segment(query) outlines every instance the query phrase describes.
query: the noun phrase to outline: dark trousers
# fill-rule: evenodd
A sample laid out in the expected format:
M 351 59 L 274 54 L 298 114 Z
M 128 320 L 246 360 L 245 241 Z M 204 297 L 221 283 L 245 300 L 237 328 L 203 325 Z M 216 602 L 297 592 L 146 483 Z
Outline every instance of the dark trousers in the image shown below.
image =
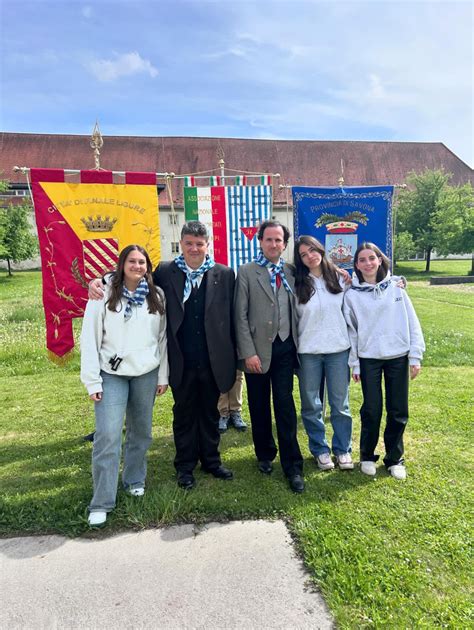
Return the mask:
M 363 397 L 363 403 L 360 411 L 361 415 L 360 461 L 377 461 L 378 457 L 375 452 L 378 441 L 383 408 L 382 389 L 381 385 L 383 372 L 385 387 L 385 400 L 387 415 L 384 437 L 385 451 L 384 464 L 388 467 L 402 462 L 404 453 L 403 436 L 408 419 L 408 394 L 409 372 L 408 357 L 405 356 L 388 360 L 368 359 L 360 358 L 360 369 Z
M 217 403 L 220 394 L 211 371 L 210 367 L 184 368 L 182 381 L 179 388 L 172 389 L 174 399 L 173 414 L 173 430 L 176 452 L 174 464 L 178 473 L 192 472 L 200 459 L 203 469 L 213 470 L 222 464 L 218 448 L 220 437 L 218 429 L 218 420 Z
M 252 434 L 256 456 L 259 461 L 266 460 L 273 461 L 278 453 L 272 431 L 271 400 L 272 394 L 274 411 L 280 454 L 280 459 L 283 470 L 286 476 L 302 473 L 303 461 L 297 439 L 297 419 L 293 396 L 293 383 L 296 354 L 294 343 L 291 336 L 283 343 L 278 336 L 272 346 L 272 357 L 269 369 L 265 374 L 245 373 Z

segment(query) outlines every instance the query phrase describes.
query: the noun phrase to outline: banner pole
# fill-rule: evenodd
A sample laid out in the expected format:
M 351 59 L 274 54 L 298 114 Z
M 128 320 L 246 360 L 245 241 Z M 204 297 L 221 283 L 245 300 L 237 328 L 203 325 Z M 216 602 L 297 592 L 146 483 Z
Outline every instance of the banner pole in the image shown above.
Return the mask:
M 225 187 L 225 153 L 219 141 L 219 143 L 216 152 L 219 161 L 218 162 L 218 166 L 220 169 L 221 185 Z
M 25 175 L 29 174 L 31 170 L 31 167 L 21 166 L 14 166 L 12 170 L 15 172 L 19 172 Z M 174 178 L 175 174 L 172 172 L 167 172 L 161 173 L 157 172 L 154 174 L 158 177 L 166 179 L 168 177 Z M 71 175 L 80 174 L 83 169 L 62 169 L 66 175 Z M 125 177 L 127 171 L 110 171 L 114 175 Z M 107 170 L 105 169 L 99 169 L 102 170 Z

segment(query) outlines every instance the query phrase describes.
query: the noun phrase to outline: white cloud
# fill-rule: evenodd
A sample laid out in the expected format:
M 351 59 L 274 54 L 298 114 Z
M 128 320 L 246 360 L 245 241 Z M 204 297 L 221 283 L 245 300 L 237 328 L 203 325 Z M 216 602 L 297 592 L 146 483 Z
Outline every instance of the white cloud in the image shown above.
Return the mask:
M 89 19 L 91 18 L 93 14 L 92 7 L 87 5 L 83 7 L 81 11 L 83 17 L 87 19 Z
M 125 76 L 129 76 L 142 73 L 147 73 L 152 79 L 158 75 L 158 71 L 149 60 L 142 58 L 138 52 L 134 51 L 129 53 L 122 54 L 114 53 L 114 59 L 96 59 L 88 63 L 89 69 L 98 80 L 104 82 L 111 82 Z
M 229 56 L 232 57 L 245 57 L 249 54 L 247 50 L 241 46 L 235 46 L 222 50 L 203 54 L 202 58 L 210 60 L 216 60 L 224 58 Z
M 326 5 L 316 2 L 297 5 L 305 8 L 303 20 L 300 11 L 287 11 L 283 16 L 284 4 L 274 3 L 274 9 L 261 20 L 261 5 L 247 3 L 239 13 L 240 20 L 227 43 L 254 44 L 248 66 L 236 70 L 236 84 L 244 78 L 253 85 L 257 98 L 236 99 L 229 111 L 231 118 L 247 124 L 249 129 L 287 137 L 311 137 L 429 141 L 442 141 L 469 162 L 473 160 L 472 97 L 473 92 L 471 43 L 472 39 L 472 12 L 461 3 L 433 2 L 406 4 L 386 1 L 383 7 L 374 2 L 373 9 L 361 3 Z
M 370 97 L 377 99 L 383 99 L 387 97 L 386 92 L 381 80 L 380 77 L 375 74 L 371 73 L 369 76 L 370 85 L 369 92 Z

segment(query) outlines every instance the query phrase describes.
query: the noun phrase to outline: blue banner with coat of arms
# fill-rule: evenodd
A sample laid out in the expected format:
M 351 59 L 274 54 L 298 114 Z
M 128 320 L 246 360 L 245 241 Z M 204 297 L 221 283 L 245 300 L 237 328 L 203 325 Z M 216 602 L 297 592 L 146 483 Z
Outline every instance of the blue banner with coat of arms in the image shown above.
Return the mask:
M 327 256 L 339 267 L 352 271 L 354 254 L 359 244 L 368 240 L 375 244 L 392 260 L 392 208 L 393 186 L 372 186 L 370 187 L 293 187 L 294 225 L 295 239 L 303 235 L 310 235 L 318 239 L 325 247 Z

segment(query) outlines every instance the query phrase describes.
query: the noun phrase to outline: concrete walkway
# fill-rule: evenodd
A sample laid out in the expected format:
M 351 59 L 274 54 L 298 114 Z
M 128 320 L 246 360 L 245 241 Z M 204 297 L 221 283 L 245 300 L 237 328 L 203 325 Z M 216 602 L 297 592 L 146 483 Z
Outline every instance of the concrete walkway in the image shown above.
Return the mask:
M 309 585 L 307 573 L 295 553 L 290 536 L 283 522 L 248 521 L 223 524 L 212 523 L 200 529 L 190 525 L 116 535 L 108 538 L 72 540 L 58 536 L 0 539 L 0 584 L 1 590 L 0 629 L 125 629 L 146 628 L 171 629 L 277 629 L 328 629 L 334 627 L 322 599 Z

